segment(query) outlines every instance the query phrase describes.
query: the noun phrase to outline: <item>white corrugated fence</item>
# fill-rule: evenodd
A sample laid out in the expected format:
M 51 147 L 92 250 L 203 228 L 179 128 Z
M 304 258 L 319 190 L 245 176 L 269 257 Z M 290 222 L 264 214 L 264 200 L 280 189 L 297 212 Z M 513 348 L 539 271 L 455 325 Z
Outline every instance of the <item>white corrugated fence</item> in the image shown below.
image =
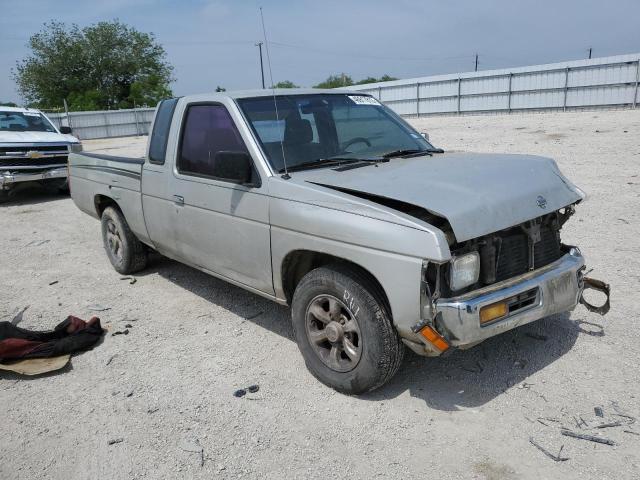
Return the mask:
M 536 110 L 560 110 L 601 107 L 636 107 L 639 101 L 638 85 L 640 77 L 640 54 L 624 55 L 525 67 L 424 77 L 348 87 L 354 90 L 370 93 L 403 116 L 416 116 L 441 114 L 484 113 Z

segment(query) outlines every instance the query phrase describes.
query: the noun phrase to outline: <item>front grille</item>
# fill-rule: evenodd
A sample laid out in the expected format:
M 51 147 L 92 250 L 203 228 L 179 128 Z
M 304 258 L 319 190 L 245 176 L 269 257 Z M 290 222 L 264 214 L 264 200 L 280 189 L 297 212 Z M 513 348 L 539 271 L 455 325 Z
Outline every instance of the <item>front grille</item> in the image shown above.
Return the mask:
M 496 282 L 526 273 L 529 269 L 529 247 L 527 233 L 519 232 L 508 236 L 501 237 L 496 260 Z M 555 232 L 549 226 L 542 226 L 540 230 L 540 241 L 534 244 L 534 268 L 539 268 L 549 264 L 558 259 L 562 256 L 559 239 Z
M 50 156 L 38 158 L 6 158 L 0 157 L 0 169 L 4 168 L 17 167 L 42 168 L 46 168 L 47 166 L 58 165 L 66 165 L 68 157 L 67 155 L 58 155 L 56 156 Z
M 64 152 L 68 151 L 68 145 L 27 145 L 25 146 L 0 146 L 0 156 L 5 155 L 9 152 L 14 153 L 12 152 L 20 153 L 24 154 L 30 151 L 47 152 Z

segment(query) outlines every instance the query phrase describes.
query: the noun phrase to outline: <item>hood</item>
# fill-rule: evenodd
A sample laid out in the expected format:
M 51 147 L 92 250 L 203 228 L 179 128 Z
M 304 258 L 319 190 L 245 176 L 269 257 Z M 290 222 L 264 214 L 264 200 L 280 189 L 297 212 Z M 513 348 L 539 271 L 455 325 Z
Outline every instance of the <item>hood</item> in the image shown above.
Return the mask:
M 76 143 L 80 142 L 77 138 L 71 135 L 66 135 L 55 132 L 46 132 L 28 131 L 24 132 L 12 131 L 0 131 L 0 143 Z
M 400 201 L 420 207 L 448 220 L 458 242 L 467 240 L 508 228 L 567 206 L 583 199 L 585 195 L 562 175 L 554 161 L 543 157 L 523 155 L 451 153 L 405 159 L 397 158 L 384 163 L 339 171 L 329 168 L 292 173 L 293 179 L 331 188 L 348 190 L 357 196 L 357 192 Z

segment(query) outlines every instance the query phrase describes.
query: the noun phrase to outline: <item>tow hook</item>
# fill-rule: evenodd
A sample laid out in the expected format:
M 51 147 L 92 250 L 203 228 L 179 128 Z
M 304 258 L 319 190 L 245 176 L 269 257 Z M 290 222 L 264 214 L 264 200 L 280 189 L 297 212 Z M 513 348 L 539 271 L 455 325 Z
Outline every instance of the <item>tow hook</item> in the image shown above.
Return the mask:
M 589 311 L 604 315 L 610 310 L 610 285 L 600 280 L 594 279 L 587 277 L 583 277 L 583 289 L 579 301 Z M 606 295 L 606 301 L 600 306 L 595 306 L 587 302 L 584 298 L 584 290 L 588 289 L 591 289 L 602 292 Z

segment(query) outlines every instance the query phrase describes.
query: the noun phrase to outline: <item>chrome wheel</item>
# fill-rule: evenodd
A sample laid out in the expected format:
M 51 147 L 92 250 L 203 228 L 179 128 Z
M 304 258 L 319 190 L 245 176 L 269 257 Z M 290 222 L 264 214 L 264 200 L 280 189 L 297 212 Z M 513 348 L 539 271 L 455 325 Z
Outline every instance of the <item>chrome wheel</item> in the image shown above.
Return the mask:
M 110 219 L 107 222 L 107 228 L 106 235 L 107 243 L 108 247 L 113 255 L 118 261 L 122 261 L 123 251 L 123 242 L 121 238 L 120 233 L 115 223 Z
M 336 297 L 329 295 L 319 295 L 312 300 L 307 307 L 305 324 L 307 337 L 314 352 L 325 365 L 336 372 L 348 372 L 356 367 L 361 357 L 362 351 L 362 343 L 360 329 L 357 319 L 346 305 Z

